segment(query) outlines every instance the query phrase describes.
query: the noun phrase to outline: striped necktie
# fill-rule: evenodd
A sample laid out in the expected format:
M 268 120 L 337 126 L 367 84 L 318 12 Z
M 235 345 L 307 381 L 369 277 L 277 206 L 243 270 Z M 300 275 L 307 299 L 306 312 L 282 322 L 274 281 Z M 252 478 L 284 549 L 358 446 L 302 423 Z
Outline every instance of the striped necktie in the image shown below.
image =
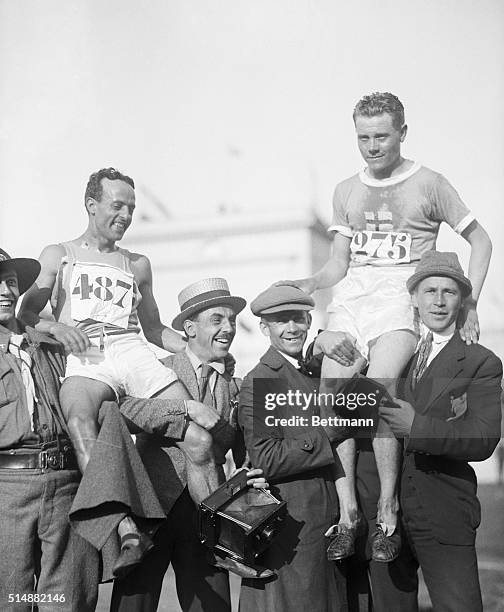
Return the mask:
M 206 405 L 213 407 L 214 402 L 213 397 L 209 383 L 209 379 L 211 375 L 213 370 L 212 366 L 204 363 L 201 366 L 200 376 L 198 384 L 199 388 L 199 400 Z
M 32 429 L 36 430 L 33 422 L 34 408 L 34 403 L 36 400 L 35 388 L 33 378 L 31 372 L 32 360 L 29 354 L 22 348 L 21 348 L 24 341 L 24 337 L 18 334 L 14 334 L 9 337 L 9 344 L 8 349 L 10 353 L 20 361 L 20 369 L 25 390 L 28 409 L 30 415 L 30 419 L 32 423 Z
M 421 341 L 418 352 L 418 356 L 416 364 L 414 370 L 412 378 L 412 389 L 414 390 L 420 379 L 424 373 L 427 368 L 427 364 L 428 358 L 432 350 L 433 339 L 433 335 L 430 330 L 426 337 Z

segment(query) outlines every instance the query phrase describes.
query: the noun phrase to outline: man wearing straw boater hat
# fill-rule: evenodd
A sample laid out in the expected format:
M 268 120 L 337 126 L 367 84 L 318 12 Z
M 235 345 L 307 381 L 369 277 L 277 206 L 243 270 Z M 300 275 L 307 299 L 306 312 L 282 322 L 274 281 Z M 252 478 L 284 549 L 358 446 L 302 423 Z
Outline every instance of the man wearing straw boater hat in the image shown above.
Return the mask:
M 68 514 L 80 480 L 80 475 L 59 401 L 59 377 L 64 374 L 64 354 L 62 346 L 50 337 L 22 324 L 14 315 L 18 299 L 33 283 L 40 271 L 40 264 L 34 259 L 12 258 L 0 248 L 0 503 L 1 509 L 0 532 L 0 608 L 5 611 L 31 608 L 33 602 L 41 612 L 51 610 L 92 612 L 95 608 L 98 589 L 98 559 L 95 550 L 69 527 Z
M 468 461 L 483 461 L 492 455 L 500 436 L 502 363 L 496 355 L 479 344 L 466 345 L 455 328 L 465 298 L 471 294 L 471 282 L 464 274 L 455 253 L 430 251 L 423 255 L 414 273 L 407 281 L 407 287 L 425 329 L 417 350 L 404 371 L 398 392 L 401 398 L 381 407 L 380 414 L 388 423 L 396 436 L 405 438 L 405 454 L 400 498 L 405 530 L 417 563 L 421 568 L 435 610 L 456 610 L 460 612 L 477 612 L 482 610 L 475 546 L 476 529 L 480 522 L 480 507 L 476 495 L 476 476 Z
M 171 561 L 175 571 L 179 603 L 184 611 L 209 610 L 213 612 L 231 612 L 227 569 L 250 579 L 265 578 L 274 574 L 262 568 L 253 569 L 229 558 L 207 557 L 205 547 L 198 541 L 196 509 L 187 491 L 186 457 L 174 443 L 141 433 L 137 438 L 137 446 L 168 518 L 155 537 L 156 548 L 124 582 L 116 582 L 112 600 L 112 611 L 156 611 L 164 575 Z M 231 448 L 238 468 L 243 462 L 245 455 L 243 441 L 237 429 L 236 416 L 239 388 L 236 380 L 226 370 L 224 361 L 227 357 L 236 332 L 236 318 L 246 305 L 245 299 L 231 295 L 226 279 L 218 278 L 207 278 L 194 283 L 182 290 L 178 297 L 180 312 L 173 320 L 172 325 L 175 330 L 184 332 L 188 342 L 185 350 L 164 359 L 163 363 L 174 371 L 192 397 L 217 411 L 220 420 L 208 429 L 214 439 L 214 451 L 222 482 L 224 478 L 225 453 Z M 260 470 L 251 470 L 249 484 L 261 487 L 267 486 Z M 123 414 L 134 422 L 139 417 L 135 414 L 123 409 Z

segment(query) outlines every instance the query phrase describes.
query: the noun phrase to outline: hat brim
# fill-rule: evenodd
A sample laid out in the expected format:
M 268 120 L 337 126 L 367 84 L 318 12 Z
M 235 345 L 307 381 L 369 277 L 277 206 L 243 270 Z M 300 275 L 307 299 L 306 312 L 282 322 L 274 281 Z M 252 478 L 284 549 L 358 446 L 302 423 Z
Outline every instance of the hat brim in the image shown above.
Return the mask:
M 289 303 L 287 304 L 283 304 L 270 307 L 263 310 L 255 316 L 259 316 L 270 314 L 274 314 L 279 312 L 290 311 L 311 311 L 315 307 L 307 304 L 293 303 Z
M 450 278 L 458 283 L 461 289 L 463 298 L 469 296 L 472 292 L 472 285 L 469 279 L 462 275 L 450 272 L 446 272 L 441 270 L 427 270 L 414 273 L 412 276 L 407 279 L 406 284 L 409 294 L 413 293 L 418 284 L 423 280 L 430 277 L 435 277 L 437 276 Z
M 180 331 L 184 331 L 183 322 L 201 311 L 210 308 L 222 305 L 231 307 L 236 314 L 240 313 L 246 306 L 246 300 L 243 298 L 235 296 L 218 296 L 220 297 L 209 298 L 192 306 L 183 310 L 173 319 L 172 324 L 173 329 Z
M 0 271 L 14 271 L 17 276 L 18 286 L 20 295 L 27 291 L 35 281 L 39 275 L 41 268 L 40 264 L 37 260 L 29 258 L 14 258 L 6 260 L 0 261 Z

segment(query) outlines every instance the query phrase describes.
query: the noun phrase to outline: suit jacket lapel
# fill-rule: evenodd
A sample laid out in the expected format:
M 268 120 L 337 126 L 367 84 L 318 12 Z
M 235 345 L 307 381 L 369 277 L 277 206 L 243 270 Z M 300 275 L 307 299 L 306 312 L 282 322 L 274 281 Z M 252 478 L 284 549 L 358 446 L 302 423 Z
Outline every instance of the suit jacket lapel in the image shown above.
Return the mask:
M 188 357 L 185 352 L 175 353 L 173 358 L 174 368 L 179 378 L 193 399 L 199 400 L 199 390 L 196 373 Z
M 432 405 L 448 386 L 454 378 L 458 376 L 463 368 L 463 361 L 465 358 L 465 346 L 460 337 L 458 330 L 456 330 L 454 335 L 448 343 L 433 360 L 418 383 L 415 392 L 415 396 L 422 413 L 426 411 Z

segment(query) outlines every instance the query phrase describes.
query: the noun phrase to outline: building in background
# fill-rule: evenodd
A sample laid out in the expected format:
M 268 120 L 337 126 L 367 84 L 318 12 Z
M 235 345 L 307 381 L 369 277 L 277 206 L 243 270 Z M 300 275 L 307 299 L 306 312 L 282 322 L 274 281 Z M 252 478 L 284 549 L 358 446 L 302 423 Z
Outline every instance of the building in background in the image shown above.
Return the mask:
M 186 219 L 135 219 L 123 243 L 126 248 L 146 254 L 150 258 L 153 270 L 154 290 L 163 322 L 168 325 L 179 311 L 177 297 L 180 290 L 189 284 L 203 278 L 218 276 L 226 279 L 233 294 L 242 296 L 249 302 L 260 292 L 277 280 L 305 277 L 321 267 L 330 256 L 331 238 L 324 224 L 312 210 L 295 210 L 288 213 L 273 211 L 269 214 L 249 214 L 223 213 Z M 267 348 L 267 344 L 259 329 L 258 320 L 247 307 L 238 317 L 238 332 L 231 351 L 237 360 L 237 375 L 242 376 L 253 367 Z M 325 324 L 325 311 L 330 298 L 330 289 L 316 293 L 316 308 L 313 315 L 312 335 Z

